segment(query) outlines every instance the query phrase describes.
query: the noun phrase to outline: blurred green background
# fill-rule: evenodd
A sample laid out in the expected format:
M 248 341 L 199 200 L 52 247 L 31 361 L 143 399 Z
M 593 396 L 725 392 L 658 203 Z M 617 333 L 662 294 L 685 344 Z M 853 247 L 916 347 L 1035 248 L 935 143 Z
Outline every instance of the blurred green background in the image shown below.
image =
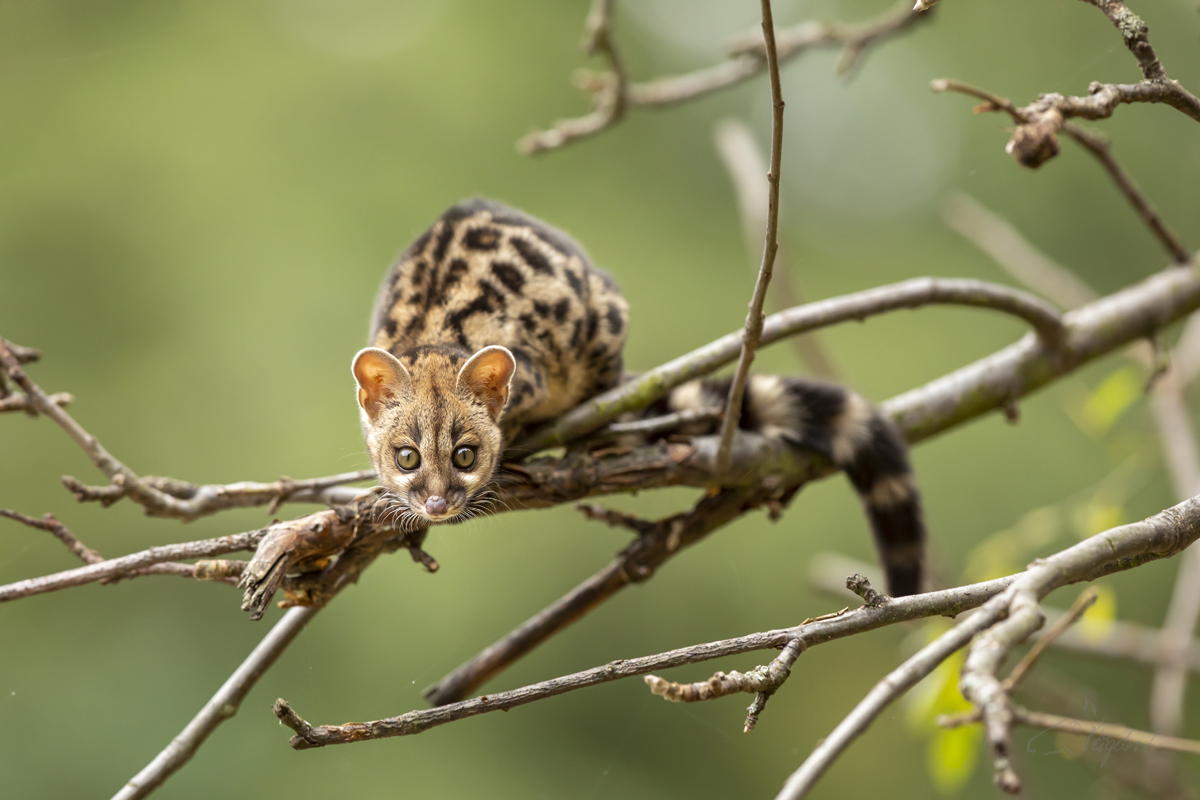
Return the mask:
M 568 76 L 587 61 L 578 49 L 587 2 L 257 0 L 249 2 L 11 0 L 0 5 L 0 335 L 46 353 L 29 372 L 46 390 L 75 393 L 74 416 L 137 472 L 208 482 L 314 476 L 365 467 L 348 363 L 364 340 L 374 290 L 389 261 L 446 206 L 473 193 L 501 199 L 571 232 L 621 284 L 634 310 L 627 365 L 644 370 L 740 326 L 754 277 L 733 194 L 712 142 L 713 125 L 726 115 L 748 120 L 767 143 L 765 79 L 680 108 L 638 112 L 603 136 L 533 160 L 516 154 L 514 140 L 534 127 L 588 110 Z M 434 530 L 428 544 L 443 570 L 426 576 L 402 554 L 381 560 L 309 626 L 240 710 L 157 795 L 172 798 L 327 795 L 531 798 L 768 797 L 875 681 L 930 634 L 926 626 L 895 627 L 807 652 L 750 737 L 740 733 L 747 696 L 688 706 L 664 704 L 633 679 L 401 739 L 294 753 L 269 707 L 281 695 L 314 723 L 378 718 L 425 706 L 419 691 L 598 569 L 628 538 L 562 507 Z M 1092 160 L 1073 145 L 1037 173 L 1021 170 L 1003 152 L 1007 118 L 972 115 L 968 98 L 930 94 L 930 79 L 956 76 L 1026 104 L 1042 91 L 1085 92 L 1089 81 L 1134 82 L 1137 66 L 1101 12 L 1075 0 L 951 1 L 940 5 L 935 21 L 873 51 L 853 79 L 835 77 L 836 52 L 811 53 L 788 65 L 782 230 L 793 276 L 814 299 L 926 274 L 1011 282 L 989 259 L 944 225 L 940 212 L 954 191 L 970 193 L 1100 290 L 1111 291 L 1165 267 L 1165 256 Z M 175 736 L 281 613 L 251 624 L 231 588 L 156 577 L 47 595 L 0 606 L 0 795 L 45 798 L 108 797 Z M 992 416 L 921 446 L 913 455 L 927 503 L 938 575 L 947 582 L 1004 572 L 1118 522 L 1142 518 L 1174 502 L 1137 376 L 1114 356 L 1023 402 L 1019 426 Z M 806 488 L 777 525 L 756 513 L 736 522 L 538 650 L 487 687 L 492 692 L 623 658 L 795 623 L 846 604 L 810 586 L 809 560 L 830 550 L 873 561 L 865 520 L 842 477 Z M 78 506 L 58 481 L 63 473 L 99 483 L 99 473 L 50 421 L 0 416 L 0 505 L 37 516 L 50 510 L 105 556 L 261 526 L 265 510 L 230 513 L 186 525 L 143 517 L 133 504 Z M 822 332 L 821 337 L 846 381 L 880 401 L 1013 342 L 1022 326 L 989 313 L 931 308 Z M 993 792 L 977 740 L 935 735 L 928 705 L 892 707 L 825 777 L 815 797 L 970 795 Z M 1105 124 L 1118 156 L 1187 243 L 1200 246 L 1200 140 L 1195 123 L 1167 107 L 1123 107 Z M 720 59 L 724 39 L 757 24 L 755 1 L 640 0 L 619 4 L 618 38 L 636 77 L 695 68 Z M 1051 652 L 1038 674 L 1082 690 L 1098 712 L 1071 705 L 1051 709 L 1146 726 L 1147 668 Z M 1193 0 L 1137 4 L 1171 77 L 1200 89 L 1200 18 Z M 1109 797 L 1114 767 L 1023 752 L 1031 731 L 1015 738 L 1027 784 L 1037 796 Z M 1177 566 L 1169 561 L 1106 580 L 1106 607 L 1124 619 L 1160 625 Z M 0 519 L 0 583 L 76 566 L 53 537 Z M 814 18 L 862 19 L 885 10 L 884 0 L 779 2 L 778 25 Z M 678 490 L 610 501 L 650 516 L 686 508 L 698 492 Z M 766 653 L 669 672 L 678 681 L 761 664 Z M 759 369 L 803 372 L 794 350 L 782 344 L 761 355 Z M 1189 693 L 1186 736 L 1200 737 L 1200 695 Z M 1051 598 L 1065 607 L 1076 588 Z

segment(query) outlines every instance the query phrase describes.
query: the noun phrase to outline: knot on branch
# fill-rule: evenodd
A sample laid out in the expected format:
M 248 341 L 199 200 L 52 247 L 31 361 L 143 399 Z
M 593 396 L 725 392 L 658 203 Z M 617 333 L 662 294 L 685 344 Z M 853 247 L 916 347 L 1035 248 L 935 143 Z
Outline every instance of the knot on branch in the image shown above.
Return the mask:
M 1039 115 L 1030 115 L 1030 122 L 1018 125 L 1015 129 L 1005 149 L 1019 164 L 1028 168 L 1035 169 L 1058 154 L 1060 150 L 1058 135 L 1064 121 L 1062 114 L 1057 108 L 1051 106 Z
M 864 576 L 855 572 L 846 579 L 846 588 L 853 592 L 863 600 L 866 606 L 876 608 L 883 606 L 890 598 L 886 595 L 874 589 L 869 580 Z

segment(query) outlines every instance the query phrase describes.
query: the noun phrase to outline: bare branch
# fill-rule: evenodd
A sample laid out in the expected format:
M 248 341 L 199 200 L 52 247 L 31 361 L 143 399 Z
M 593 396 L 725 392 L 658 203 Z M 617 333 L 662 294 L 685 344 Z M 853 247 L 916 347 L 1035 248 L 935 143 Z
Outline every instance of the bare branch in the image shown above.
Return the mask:
M 551 129 L 532 133 L 522 138 L 517 144 L 518 151 L 527 155 L 562 146 L 576 140 L 589 137 L 617 123 L 624 117 L 628 104 L 628 73 L 616 45 L 612 30 L 613 0 L 593 0 L 585 25 L 586 34 L 584 48 L 588 55 L 602 54 L 608 62 L 609 71 L 601 74 L 585 73 L 579 77 L 580 88 L 590 93 L 594 111 L 584 117 L 559 121 Z
M 1151 666 L 1169 662 L 1170 648 L 1165 636 L 1158 629 L 1125 620 L 1113 620 L 1105 624 L 1102 631 L 1094 631 L 1085 635 L 1070 627 L 1058 633 L 1051 644 L 1055 647 L 1087 656 L 1127 660 Z M 841 599 L 847 597 L 846 582 L 841 576 L 849 572 L 859 572 L 872 568 L 867 564 L 836 553 L 821 553 L 814 556 L 810 564 L 810 579 L 815 588 Z M 1200 640 L 1188 639 L 1183 648 L 1183 660 L 1187 670 L 1200 673 Z M 1043 605 L 1043 610 L 1052 629 L 1067 611 Z M 1037 642 L 1049 634 L 1048 630 L 1035 635 Z
M 93 564 L 104 560 L 100 554 L 85 545 L 49 512 L 40 519 L 30 517 L 8 509 L 0 509 L 0 515 L 38 529 L 50 532 L 81 560 L 88 564 Z
M 1002 610 L 997 606 L 989 610 L 986 604 L 984 609 L 969 616 L 966 620 L 919 651 L 877 684 L 855 708 L 814 750 L 801 766 L 790 776 L 777 796 L 777 800 L 789 800 L 805 796 L 815 783 L 857 736 L 863 732 L 890 703 L 934 670 L 940 663 L 969 642 L 972 637 L 999 618 Z
M 1090 607 L 1094 604 L 1100 592 L 1092 586 L 1081 594 L 1067 611 L 1057 618 L 1043 634 L 1037 638 L 1034 644 L 1003 681 L 1004 691 L 1011 692 L 1032 668 L 1045 650 L 1052 644 Z
M 1200 496 L 1186 501 L 1145 520 L 1105 531 L 1047 558 L 1039 560 L 1014 578 L 1004 591 L 986 602 L 980 610 L 931 643 L 880 682 L 842 723 L 815 750 L 787 782 L 778 800 L 803 797 L 846 747 L 876 718 L 883 708 L 952 653 L 976 637 L 968 652 L 959 686 L 965 697 L 981 708 L 987 737 L 993 751 L 997 784 L 1007 791 L 1019 790 L 1020 782 L 1009 762 L 1009 730 L 1012 719 L 1011 705 L 995 671 L 1009 651 L 1042 624 L 1038 600 L 1057 588 L 1078 581 L 1091 581 L 1107 573 L 1133 568 L 1148 561 L 1180 553 L 1200 537 Z M 906 598 L 889 601 L 883 608 L 889 608 Z
M 25 394 L 12 394 L 0 400 L 0 413 L 18 411 L 22 411 L 34 415 L 38 414 L 36 407 Z M 47 398 L 50 402 L 62 408 L 76 401 L 71 393 L 54 393 Z
M 629 525 L 639 531 L 639 535 L 609 564 L 558 601 L 541 612 L 424 691 L 424 695 L 433 705 L 444 705 L 461 699 L 560 630 L 575 621 L 631 583 L 639 583 L 651 578 L 659 567 L 682 549 L 699 541 L 718 528 L 758 505 L 766 492 L 752 488 L 739 488 L 704 497 L 691 511 L 651 523 L 644 523 L 622 515 L 617 519 L 609 513 L 600 514 L 606 522 Z
M 1018 399 L 1092 359 L 1146 335 L 1151 330 L 1189 313 L 1200 303 L 1200 279 L 1180 270 L 1169 270 L 1145 282 L 1067 315 L 1068 335 L 1061 349 L 1050 348 L 1031 335 L 1000 352 L 883 404 L 884 411 L 895 419 L 911 444 Z M 501 498 L 508 507 L 543 507 L 604 494 L 669 485 L 708 486 L 716 448 L 715 437 L 695 437 L 690 445 L 661 443 L 620 456 L 596 459 L 578 452 L 561 459 L 540 459 L 528 462 L 501 477 Z M 530 650 L 632 582 L 646 579 L 678 551 L 665 547 L 671 538 L 666 532 L 650 547 L 640 540 L 633 542 L 613 563 L 424 692 L 434 705 L 459 700 Z M 783 500 L 804 482 L 833 472 L 832 467 L 814 456 L 802 457 L 780 443 L 741 433 L 735 440 L 732 471 L 746 485 L 762 484 Z M 651 372 L 671 386 L 681 370 L 694 368 L 691 355 Z M 752 494 L 738 499 L 723 493 L 721 502 L 731 504 L 722 514 L 751 503 Z M 735 353 L 736 334 L 723 340 Z M 646 392 L 657 386 L 651 377 Z M 603 418 L 602 407 L 591 412 Z
M 337 726 L 312 726 L 305 722 L 282 700 L 276 702 L 276 715 L 298 734 L 291 739 L 292 748 L 302 749 L 369 739 L 416 734 L 445 723 L 490 712 L 505 710 L 527 703 L 617 679 L 644 675 L 654 671 L 759 650 L 781 648 L 793 639 L 800 639 L 803 649 L 905 620 L 941 615 L 954 615 L 978 606 L 1003 591 L 1013 578 L 1001 579 L 954 589 L 899 598 L 880 608 L 862 608 L 827 618 L 808 622 L 796 627 L 751 634 L 746 636 L 683 648 L 641 658 L 620 660 L 592 669 L 506 692 L 489 695 L 431 709 L 413 711 L 401 716 L 369 723 L 353 723 Z
M 791 668 L 805 647 L 801 639 L 792 639 L 783 648 L 782 653 L 767 665 L 757 667 L 746 673 L 734 671 L 727 673 L 719 671 L 706 681 L 688 684 L 671 682 L 654 675 L 643 676 L 652 693 L 672 702 L 695 702 L 713 699 L 740 692 L 755 693 L 756 698 L 748 710 L 743 733 L 751 733 L 768 699 L 789 677 Z
M 766 160 L 760 152 L 753 134 L 745 124 L 735 119 L 726 119 L 717 123 L 714 136 L 717 149 L 733 183 L 741 212 L 747 246 L 757 255 L 757 246 L 761 232 L 768 227 L 769 192 L 763 192 L 762 178 L 769 170 Z M 784 244 L 779 241 L 775 261 L 780 267 L 773 275 L 770 289 L 775 298 L 774 305 L 783 309 L 803 304 L 803 298 L 790 273 Z M 836 372 L 816 333 L 796 336 L 793 340 L 799 355 L 815 375 L 836 381 Z
M 769 188 L 765 240 L 762 260 L 745 323 L 739 358 L 730 387 L 720 428 L 717 458 L 717 473 L 724 474 L 728 471 L 732 438 L 740 420 L 743 397 L 751 363 L 761 340 L 763 329 L 763 307 L 774 266 L 778 243 L 779 187 L 781 165 L 784 107 L 776 46 L 774 24 L 770 0 L 761 0 L 762 25 L 772 98 L 772 133 L 769 171 L 766 176 Z
M 186 576 L 194 576 L 194 568 L 190 565 L 167 565 L 162 562 L 221 555 L 233 552 L 253 550 L 270 528 L 206 540 L 155 547 L 129 555 L 42 577 L 24 580 L 0 587 L 0 603 L 88 583 L 136 576 L 142 574 L 185 574 L 179 567 L 187 568 Z
M 1122 750 L 1130 749 L 1127 744 L 1138 745 L 1133 749 L 1155 748 L 1195 754 L 1200 754 L 1200 742 L 1137 730 L 1123 725 L 1078 719 L 1040 712 L 1034 712 L 1014 704 L 1012 708 L 1012 719 L 1013 723 L 1046 730 L 1083 736 L 1098 740 L 1109 740 Z M 963 718 L 946 718 L 937 720 L 944 727 L 951 728 L 977 721 Z
M 648 435 L 677 429 L 682 425 L 693 422 L 709 421 L 720 418 L 722 414 L 721 409 L 687 409 L 656 417 L 620 423 L 613 423 L 598 431 L 598 435 L 606 437 L 631 434 Z
M 1063 333 L 1063 323 L 1056 309 L 1035 295 L 994 284 L 966 279 L 916 278 L 907 281 L 812 303 L 771 315 L 764 320 L 761 345 L 771 344 L 786 337 L 851 320 L 860 320 L 889 311 L 941 304 L 985 308 L 1017 316 L 1027 321 L 1048 341 L 1058 341 Z M 513 446 L 512 452 L 528 454 L 573 441 L 623 414 L 643 408 L 684 382 L 708 374 L 733 360 L 741 353 L 742 331 L 736 331 L 585 402 L 561 417 L 552 424 Z
M 113 796 L 113 800 L 138 800 L 147 796 L 189 760 L 212 732 L 224 721 L 234 716 L 248 693 L 319 610 L 316 606 L 290 609 L 269 632 L 237 669 L 178 736 L 142 770 Z
M 310 479 L 294 480 L 285 476 L 278 481 L 269 483 L 245 481 L 228 484 L 199 485 L 177 479 L 157 476 L 147 476 L 140 479 L 141 485 L 153 488 L 179 501 L 169 509 L 164 509 L 154 515 L 179 518 L 188 521 L 220 511 L 246 507 L 269 506 L 268 513 L 274 513 L 283 503 L 333 503 L 333 495 L 327 492 L 329 488 L 375 479 L 374 470 L 363 470 Z M 64 476 L 63 482 L 80 502 L 97 501 L 106 506 L 128 495 L 126 482 L 119 478 L 108 486 L 87 486 L 71 476 Z
M 538 153 L 595 134 L 620 122 L 629 106 L 659 107 L 689 101 L 742 83 L 767 69 L 764 39 L 757 35 L 740 37 L 731 44 L 731 60 L 687 74 L 657 78 L 643 83 L 630 83 L 612 44 L 610 27 L 605 26 L 605 45 L 599 49 L 610 59 L 610 72 L 599 75 L 585 73 L 577 81 L 582 89 L 592 95 L 593 111 L 584 117 L 561 121 L 547 131 L 532 133 L 518 142 L 518 149 L 527 153 Z M 839 74 L 848 72 L 858 65 L 869 48 L 886 38 L 900 33 L 924 20 L 924 15 L 914 14 L 903 3 L 876 19 L 857 24 L 807 22 L 778 32 L 776 39 L 779 59 L 783 63 L 810 49 L 840 47 L 844 52 L 838 66 Z M 586 26 L 592 31 L 600 0 L 595 0 Z M 606 13 L 602 19 L 609 20 L 612 16 Z
M 1067 133 L 1098 160 L 1147 226 L 1178 265 L 1190 263 L 1191 253 L 1176 235 L 1166 225 L 1156 210 L 1112 155 L 1110 146 L 1106 138 L 1070 121 L 1061 124 L 1061 129 Z M 935 92 L 955 92 L 972 96 L 985 101 L 982 105 L 976 107 L 976 112 L 1005 111 L 1018 125 L 1018 130 L 1032 120 L 1026 109 L 1018 109 L 1007 99 L 962 82 L 948 79 L 940 79 L 931 82 L 931 89 Z M 1017 134 L 1015 133 L 1006 150 L 1012 154 Z M 1057 153 L 1057 140 L 1053 139 L 1053 154 Z

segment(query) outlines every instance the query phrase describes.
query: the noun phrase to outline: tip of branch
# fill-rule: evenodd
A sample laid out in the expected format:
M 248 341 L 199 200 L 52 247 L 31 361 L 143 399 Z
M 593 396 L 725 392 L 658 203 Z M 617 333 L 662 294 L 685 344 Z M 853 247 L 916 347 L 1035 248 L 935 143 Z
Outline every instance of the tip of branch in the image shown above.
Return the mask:
M 931 91 L 935 93 L 943 93 L 950 90 L 950 85 L 948 79 L 936 79 L 930 82 Z

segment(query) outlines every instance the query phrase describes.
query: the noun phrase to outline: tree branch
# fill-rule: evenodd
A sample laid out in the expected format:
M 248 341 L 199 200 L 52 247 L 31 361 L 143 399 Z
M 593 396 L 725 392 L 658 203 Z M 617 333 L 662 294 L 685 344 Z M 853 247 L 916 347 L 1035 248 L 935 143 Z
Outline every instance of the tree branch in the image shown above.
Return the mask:
M 548 130 L 530 134 L 517 142 L 520 152 L 535 154 L 593 135 L 620 122 L 629 106 L 661 107 L 695 99 L 742 83 L 767 69 L 764 39 L 757 35 L 740 37 L 732 43 L 730 60 L 695 72 L 658 78 L 642 83 L 630 83 L 613 46 L 610 26 L 605 25 L 605 47 L 599 48 L 610 60 L 610 72 L 599 75 L 585 73 L 576 80 L 580 88 L 592 95 L 593 112 L 583 117 L 560 121 Z M 883 39 L 902 32 L 924 20 L 924 15 L 913 13 L 902 3 L 876 19 L 857 24 L 808 22 L 777 32 L 778 59 L 784 63 L 809 49 L 839 47 L 844 51 L 838 66 L 839 75 L 848 72 L 858 65 L 867 50 Z M 600 0 L 595 0 L 586 27 L 592 32 Z
M 584 117 L 559 121 L 549 129 L 532 133 L 517 141 L 518 152 L 529 155 L 560 147 L 573 141 L 589 137 L 617 123 L 624 117 L 629 101 L 629 76 L 616 44 L 612 29 L 613 0 L 593 0 L 585 25 L 584 49 L 589 56 L 602 54 L 608 62 L 609 71 L 601 74 L 584 73 L 576 78 L 580 88 L 590 93 L 594 111 Z
M 764 320 L 761 344 L 767 345 L 796 334 L 852 320 L 859 320 L 890 311 L 938 304 L 970 306 L 994 310 L 1020 317 L 1030 323 L 1044 339 L 1055 342 L 1063 336 L 1063 322 L 1056 309 L 1035 295 L 994 284 L 966 279 L 916 278 L 903 282 L 812 303 L 771 315 Z M 530 454 L 575 440 L 623 414 L 639 410 L 686 381 L 708 374 L 735 359 L 741 353 L 742 331 L 736 331 L 591 399 L 569 411 L 552 424 L 512 446 L 513 453 Z
M 762 191 L 761 177 L 769 171 L 768 163 L 759 150 L 752 132 L 744 123 L 734 119 L 725 119 L 717 123 L 714 133 L 715 144 L 733 184 L 741 213 L 747 247 L 757 256 L 757 245 L 761 231 L 767 229 L 770 193 Z M 783 309 L 803 304 L 802 294 L 791 276 L 784 244 L 779 241 L 775 259 L 780 268 L 773 274 L 770 289 L 775 298 L 773 305 Z M 837 374 L 816 333 L 796 336 L 793 341 L 800 356 L 814 374 L 827 379 L 837 381 Z
M 139 800 L 146 797 L 189 760 L 208 737 L 222 722 L 234 716 L 248 693 L 320 609 L 316 607 L 292 608 L 281 618 L 237 669 L 178 736 L 142 770 L 114 795 L 112 800 Z
M 879 683 L 843 722 L 815 750 L 787 782 L 776 800 L 802 798 L 856 736 L 866 729 L 884 707 L 955 651 L 979 635 L 970 646 L 959 685 L 965 697 L 981 709 L 987 736 L 993 750 L 997 784 L 1007 791 L 1019 790 L 1020 783 L 1009 761 L 1009 731 L 1012 715 L 1007 693 L 994 673 L 1012 647 L 1024 640 L 1043 621 L 1037 602 L 1056 588 L 1079 581 L 1086 581 L 1180 553 L 1200 537 L 1200 498 L 1193 498 L 1145 520 L 1105 531 L 1047 558 L 1038 560 L 975 613 L 930 644 Z
M 874 608 L 864 607 L 834 617 L 807 622 L 795 627 L 752 634 L 741 637 L 687 647 L 641 658 L 619 660 L 592 669 L 517 689 L 430 709 L 418 710 L 396 717 L 369 723 L 353 723 L 337 726 L 312 726 L 302 720 L 284 700 L 276 701 L 276 713 L 284 724 L 296 731 L 291 741 L 292 748 L 303 749 L 370 739 L 414 734 L 451 721 L 510 708 L 612 680 L 643 675 L 658 670 L 759 650 L 781 648 L 791 640 L 800 640 L 803 649 L 906 620 L 942 615 L 954 615 L 978 606 L 1003 590 L 1014 579 L 1002 578 L 956 589 L 898 598 L 885 606 Z
M 78 586 L 97 581 L 106 581 L 148 574 L 179 574 L 194 578 L 194 566 L 184 564 L 163 564 L 180 559 L 201 558 L 254 549 L 270 528 L 206 540 L 159 546 L 118 558 L 92 563 L 86 566 L 46 576 L 20 581 L 0 587 L 0 603 L 57 590 Z
M 728 469 L 732 438 L 740 420 L 743 397 L 751 363 L 761 340 L 763 329 L 763 307 L 773 270 L 778 244 L 779 189 L 785 104 L 782 95 L 773 18 L 770 0 L 761 0 L 762 25 L 772 98 L 772 132 L 770 162 L 770 170 L 767 174 L 768 188 L 768 208 L 763 256 L 744 327 L 739 358 L 730 387 L 720 428 L 717 458 L 717 473 L 724 474 Z
M 1112 155 L 1110 146 L 1106 138 L 1072 122 L 1064 122 L 1061 128 L 1097 159 L 1108 173 L 1118 188 L 1176 263 L 1181 265 L 1190 263 L 1191 253 L 1176 235 L 1166 225 L 1156 210 Z M 985 101 L 982 105 L 976 107 L 976 112 L 1004 111 L 1018 124 L 1018 129 L 1032 120 L 1026 109 L 1018 109 L 1007 99 L 962 82 L 948 79 L 939 79 L 930 83 L 933 92 L 955 92 L 972 96 Z M 1017 135 L 1015 131 L 1006 148 L 1006 152 L 1013 154 Z M 1057 153 L 1057 139 L 1054 138 L 1051 156 Z

